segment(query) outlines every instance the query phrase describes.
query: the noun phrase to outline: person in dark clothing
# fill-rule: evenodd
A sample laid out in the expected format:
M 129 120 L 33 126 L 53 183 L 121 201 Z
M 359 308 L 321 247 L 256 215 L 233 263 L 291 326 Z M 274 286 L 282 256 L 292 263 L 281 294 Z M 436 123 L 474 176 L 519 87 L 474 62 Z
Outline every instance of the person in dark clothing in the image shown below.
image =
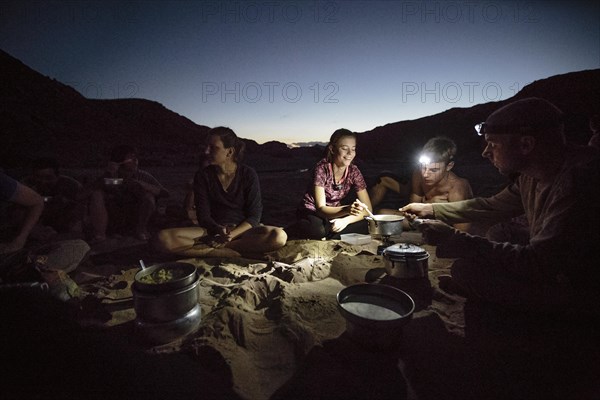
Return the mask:
M 541 98 L 525 98 L 504 106 L 490 115 L 485 122 L 476 126 L 479 134 L 484 135 L 487 144 L 482 154 L 504 175 L 517 176 L 510 185 L 494 196 L 446 203 L 412 203 L 400 209 L 411 219 L 415 216 L 426 218 L 419 226 L 427 243 L 437 246 L 436 253 L 438 257 L 457 258 L 451 269 L 452 276 L 440 280 L 440 285 L 467 297 L 521 310 L 548 313 L 554 316 L 578 313 L 585 309 L 599 316 L 598 308 L 591 306 L 598 297 L 600 281 L 594 248 L 600 240 L 599 230 L 595 224 L 600 216 L 600 208 L 597 201 L 600 184 L 600 159 L 597 152 L 587 146 L 572 146 L 565 141 L 563 115 L 556 106 Z M 458 231 L 447 224 L 471 221 L 500 222 L 524 214 L 526 216 L 530 239 L 524 244 L 502 243 Z
M 40 219 L 40 224 L 44 226 L 50 227 L 57 232 L 82 232 L 82 223 L 85 212 L 85 206 L 82 201 L 81 196 L 83 187 L 80 182 L 71 177 L 60 173 L 60 167 L 58 161 L 54 158 L 46 157 L 42 157 L 34 160 L 32 164 L 32 173 L 23 180 L 24 184 L 30 187 L 43 197 L 45 205 L 44 210 Z
M 199 227 L 176 228 L 161 230 L 157 237 L 157 246 L 163 251 L 192 257 L 205 255 L 216 248 L 225 248 L 241 254 L 253 254 L 273 251 L 285 245 L 288 235 L 280 228 L 261 225 L 260 221 L 262 214 L 262 201 L 258 176 L 252 168 L 241 163 L 243 157 L 245 145 L 230 128 L 218 127 L 209 131 L 207 151 L 208 165 L 197 172 L 194 179 L 194 196 Z
M 588 145 L 598 149 L 600 149 L 600 115 L 597 114 L 590 118 L 589 122 L 589 126 L 592 133 L 592 135 L 589 140 Z
M 148 231 L 149 222 L 156 209 L 156 202 L 158 198 L 170 196 L 168 192 L 158 180 L 149 173 L 138 168 L 138 157 L 136 149 L 129 145 L 120 145 L 113 148 L 111 152 L 111 158 L 102 177 L 95 183 L 90 195 L 89 212 L 93 232 L 92 243 L 97 243 L 105 241 L 108 227 L 120 234 L 133 229 L 136 238 L 145 241 L 151 237 Z
M 12 239 L 5 243 L 0 243 L 0 254 L 6 254 L 15 252 L 20 250 L 24 247 L 31 232 L 43 212 L 44 206 L 43 199 L 38 193 L 5 174 L 0 171 L 0 202 L 10 202 L 21 206 L 25 208 L 26 212 L 16 233 Z

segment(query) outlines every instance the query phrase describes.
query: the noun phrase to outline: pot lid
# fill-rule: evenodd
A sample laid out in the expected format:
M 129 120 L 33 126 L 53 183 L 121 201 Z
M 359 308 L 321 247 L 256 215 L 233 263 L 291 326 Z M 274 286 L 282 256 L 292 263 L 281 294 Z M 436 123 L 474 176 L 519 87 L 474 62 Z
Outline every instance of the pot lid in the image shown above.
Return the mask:
M 428 254 L 424 249 L 420 247 L 413 244 L 407 243 L 398 243 L 384 249 L 382 254 L 385 256 L 395 257 L 413 257 L 422 256 Z

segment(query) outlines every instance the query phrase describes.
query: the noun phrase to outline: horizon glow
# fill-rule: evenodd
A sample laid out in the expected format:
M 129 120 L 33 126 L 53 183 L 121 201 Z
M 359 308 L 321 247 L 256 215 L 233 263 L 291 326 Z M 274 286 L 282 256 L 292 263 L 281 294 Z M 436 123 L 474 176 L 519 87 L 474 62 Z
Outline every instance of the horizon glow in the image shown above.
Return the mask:
M 33 1 L 29 2 L 5 2 L 0 5 L 0 47 L 35 70 L 72 87 L 89 99 L 143 98 L 157 102 L 202 126 L 229 126 L 240 136 L 262 143 L 273 140 L 288 143 L 317 141 L 326 142 L 333 131 L 343 127 L 359 133 L 390 123 L 429 116 L 454 107 L 464 107 L 509 98 L 531 82 L 564 73 L 600 68 L 600 6 L 594 2 L 570 1 L 469 1 L 365 1 L 174 2 Z

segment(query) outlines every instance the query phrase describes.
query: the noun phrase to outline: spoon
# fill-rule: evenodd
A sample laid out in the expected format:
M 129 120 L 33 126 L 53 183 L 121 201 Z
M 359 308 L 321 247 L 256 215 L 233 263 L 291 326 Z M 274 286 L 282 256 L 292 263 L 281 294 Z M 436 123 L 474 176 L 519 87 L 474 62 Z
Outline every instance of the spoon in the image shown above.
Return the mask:
M 145 270 L 146 268 L 145 264 L 141 258 L 139 261 L 140 267 L 141 265 L 142 270 Z
M 369 209 L 366 204 L 365 204 L 358 200 L 356 200 L 357 203 L 366 210 L 369 215 L 372 219 L 374 223 L 375 227 L 379 226 L 378 225 L 374 215 Z

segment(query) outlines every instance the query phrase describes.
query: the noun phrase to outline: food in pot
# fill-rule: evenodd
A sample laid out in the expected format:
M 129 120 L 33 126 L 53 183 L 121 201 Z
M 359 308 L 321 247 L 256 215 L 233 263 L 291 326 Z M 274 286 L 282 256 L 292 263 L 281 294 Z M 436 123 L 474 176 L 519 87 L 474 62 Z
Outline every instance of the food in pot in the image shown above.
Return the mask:
M 143 276 L 138 279 L 139 282 L 146 284 L 161 284 L 177 279 L 181 278 L 186 275 L 186 271 L 182 268 L 161 268 L 149 274 Z

